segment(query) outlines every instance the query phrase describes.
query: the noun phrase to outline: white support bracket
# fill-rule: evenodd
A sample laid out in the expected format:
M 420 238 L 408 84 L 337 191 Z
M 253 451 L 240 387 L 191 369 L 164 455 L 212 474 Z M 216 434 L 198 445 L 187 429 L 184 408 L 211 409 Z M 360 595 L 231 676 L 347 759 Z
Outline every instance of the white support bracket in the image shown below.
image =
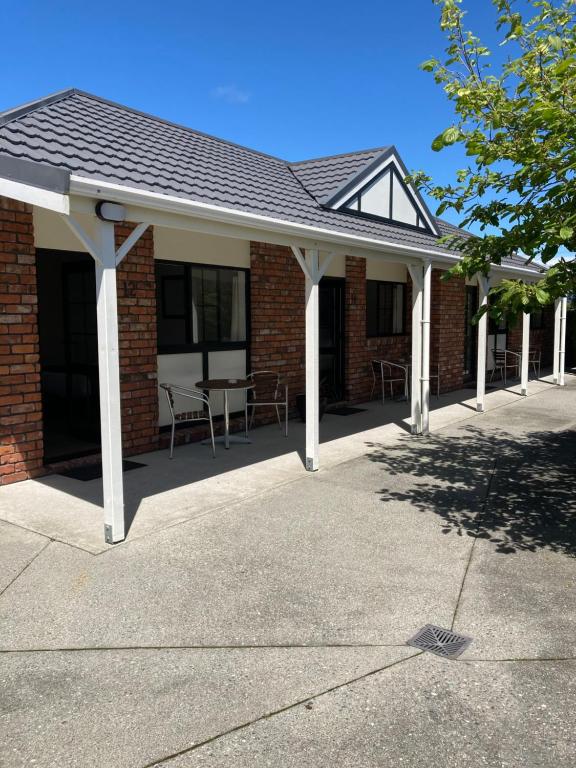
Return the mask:
M 148 223 L 139 223 L 121 245 L 116 252 L 116 265 L 118 265 L 142 236 L 148 227 Z
M 100 394 L 101 442 L 105 542 L 112 544 L 125 539 L 121 409 L 116 268 L 147 228 L 147 224 L 138 224 L 117 251 L 115 244 L 115 228 L 113 222 L 96 219 L 96 236 L 93 240 L 72 216 L 62 216 L 95 261 L 97 308 L 99 386 Z
M 304 273 L 305 277 L 313 282 L 319 283 L 324 276 L 336 253 L 332 252 L 328 253 L 320 266 L 319 261 L 314 274 L 310 270 L 311 268 L 303 256 L 300 248 L 292 244 L 291 249 L 301 268 Z
M 477 346 L 477 387 L 476 410 L 481 413 L 485 411 L 486 364 L 487 366 L 487 334 L 488 316 L 486 310 L 480 318 L 478 323 Z M 479 310 L 487 306 L 488 302 L 489 282 L 489 278 L 481 274 L 477 274 L 477 279 L 479 290 Z

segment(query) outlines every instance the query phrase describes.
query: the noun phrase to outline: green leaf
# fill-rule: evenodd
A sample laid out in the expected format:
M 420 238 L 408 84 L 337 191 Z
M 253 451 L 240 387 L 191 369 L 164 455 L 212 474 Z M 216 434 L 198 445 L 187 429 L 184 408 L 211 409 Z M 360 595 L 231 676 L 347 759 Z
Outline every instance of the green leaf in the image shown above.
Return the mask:
M 437 59 L 432 58 L 424 62 L 420 65 L 420 68 L 424 71 L 428 72 L 432 72 L 436 67 L 438 63 Z
M 444 136 L 443 134 L 439 134 L 432 142 L 431 147 L 433 151 L 440 151 L 445 145 L 444 140 Z
M 562 226 L 560 230 L 560 237 L 564 240 L 568 240 L 572 238 L 573 234 L 574 231 L 572 227 L 566 226 Z
M 460 131 L 456 126 L 451 126 L 443 132 L 442 136 L 444 145 L 450 145 L 455 143 L 460 137 Z

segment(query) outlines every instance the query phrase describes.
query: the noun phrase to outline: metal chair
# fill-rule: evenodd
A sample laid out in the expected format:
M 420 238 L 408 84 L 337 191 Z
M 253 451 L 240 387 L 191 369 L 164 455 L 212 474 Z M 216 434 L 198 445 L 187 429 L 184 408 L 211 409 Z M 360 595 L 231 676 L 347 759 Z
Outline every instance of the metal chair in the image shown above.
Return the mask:
M 541 373 L 541 349 L 531 348 L 529 351 L 529 355 L 528 360 L 534 371 L 534 375 L 535 375 L 537 379 L 540 379 Z
M 502 379 L 505 385 L 507 384 L 507 372 L 510 367 L 518 378 L 519 374 L 521 357 L 519 353 L 506 349 L 498 349 L 493 352 L 494 366 L 491 374 L 490 381 L 493 380 L 495 370 L 500 370 Z M 510 355 L 512 358 L 512 362 L 507 362 Z
M 201 421 L 208 421 L 210 425 L 210 432 L 213 457 L 216 457 L 212 414 L 208 395 L 201 391 L 177 385 L 164 383 L 158 385 L 165 391 L 170 411 L 172 423 L 171 428 L 170 454 L 169 458 L 173 459 L 173 455 L 176 421 L 180 424 Z M 183 411 L 177 411 L 175 408 L 175 398 L 186 398 L 202 404 L 202 408 L 197 410 Z
M 282 424 L 280 416 L 280 407 L 285 408 L 285 436 L 288 437 L 288 414 L 289 410 L 288 397 L 288 385 L 282 382 L 280 375 L 277 371 L 262 370 L 252 372 L 246 377 L 254 383 L 254 387 L 247 391 L 246 406 L 246 422 L 248 426 L 248 408 L 252 408 L 249 425 L 250 429 L 253 424 L 256 407 L 266 406 L 275 408 L 280 429 L 282 429 Z
M 401 382 L 404 386 L 404 392 L 406 397 L 408 397 L 407 387 L 408 375 L 406 366 L 396 363 L 388 361 L 375 359 L 371 361 L 371 368 L 373 379 L 371 394 L 371 399 L 378 384 L 378 378 L 380 378 L 383 405 L 385 401 L 385 390 L 386 384 L 390 384 L 390 398 L 393 398 L 393 387 L 394 383 Z M 403 372 L 400 375 L 399 371 Z

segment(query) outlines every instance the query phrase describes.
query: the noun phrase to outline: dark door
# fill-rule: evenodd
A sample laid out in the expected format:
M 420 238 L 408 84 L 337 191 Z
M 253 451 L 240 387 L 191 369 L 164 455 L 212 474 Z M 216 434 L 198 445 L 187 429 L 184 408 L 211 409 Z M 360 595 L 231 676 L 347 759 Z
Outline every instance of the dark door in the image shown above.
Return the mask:
M 338 402 L 344 400 L 344 280 L 336 278 L 323 278 L 320 283 L 319 290 L 319 358 L 321 389 L 321 394 L 328 398 L 328 402 Z
M 97 339 L 94 262 L 90 256 L 81 253 L 50 251 L 39 251 L 37 261 L 38 301 L 42 398 L 43 405 L 44 459 L 49 462 L 93 453 L 99 451 L 100 441 Z
M 478 288 L 475 286 L 466 286 L 465 309 L 465 333 L 464 356 L 464 382 L 476 379 L 477 357 L 477 326 L 471 323 L 478 309 Z

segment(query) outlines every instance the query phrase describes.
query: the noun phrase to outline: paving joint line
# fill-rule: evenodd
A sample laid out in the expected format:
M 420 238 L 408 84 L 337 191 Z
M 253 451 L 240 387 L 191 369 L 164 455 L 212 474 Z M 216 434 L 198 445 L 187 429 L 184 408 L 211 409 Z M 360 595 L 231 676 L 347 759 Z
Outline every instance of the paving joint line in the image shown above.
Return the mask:
M 52 539 L 49 539 L 44 545 L 27 563 L 13 578 L 0 592 L 0 598 L 4 595 L 9 588 L 21 577 L 24 573 L 49 546 L 52 542 Z
M 491 493 L 493 481 L 496 475 L 497 463 L 496 458 L 493 463 L 487 485 L 486 492 L 482 505 L 476 517 L 476 532 L 473 537 L 473 540 L 458 594 L 450 628 L 453 632 L 461 602 L 464 589 L 473 558 L 476 545 L 479 539 L 478 534 L 479 521 L 486 511 Z
M 170 761 L 189 753 L 229 735 L 245 729 L 262 721 L 270 719 L 328 694 L 376 675 L 391 668 L 412 660 L 425 652 L 419 651 L 407 657 L 370 671 L 364 674 L 333 686 L 320 692 L 301 699 L 286 706 L 271 711 L 244 723 L 238 725 L 174 753 L 145 764 L 140 768 L 156 768 Z
M 406 647 L 406 643 L 375 644 L 364 643 L 304 644 L 277 643 L 279 644 L 221 645 L 162 645 L 126 646 L 93 646 L 50 648 L 28 648 L 20 649 L 0 648 L 0 655 L 14 655 L 32 653 L 66 653 L 89 652 L 137 651 L 188 650 L 243 650 L 306 649 L 368 649 L 401 648 Z

